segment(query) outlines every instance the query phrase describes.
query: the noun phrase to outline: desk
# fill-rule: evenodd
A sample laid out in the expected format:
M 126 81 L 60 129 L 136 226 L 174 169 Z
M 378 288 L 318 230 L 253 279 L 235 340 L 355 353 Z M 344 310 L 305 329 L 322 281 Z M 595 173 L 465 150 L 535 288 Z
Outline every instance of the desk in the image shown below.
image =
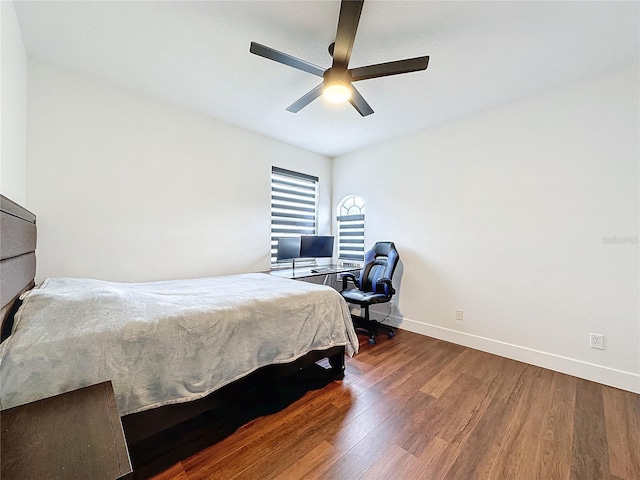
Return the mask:
M 324 276 L 327 276 L 331 274 L 337 274 L 349 272 L 359 271 L 360 268 L 351 266 L 347 267 L 335 265 L 324 265 L 312 267 L 300 267 L 293 269 L 292 268 L 277 270 L 272 270 L 268 272 L 270 275 L 277 276 L 284 278 L 295 279 L 301 279 Z
M 359 272 L 360 268 L 352 266 L 340 266 L 332 264 L 312 267 L 302 267 L 277 270 L 272 270 L 266 273 L 284 278 L 308 281 L 312 283 L 320 283 L 314 280 L 324 276 L 322 284 L 327 286 L 330 275 L 336 275 L 336 279 L 334 281 L 334 289 L 339 274 L 350 272 Z
M 116 405 L 111 382 L 105 382 L 0 411 L 1 421 L 0 447 L 2 451 L 0 477 L 8 479 L 123 479 L 132 478 L 132 469 L 121 424 Z

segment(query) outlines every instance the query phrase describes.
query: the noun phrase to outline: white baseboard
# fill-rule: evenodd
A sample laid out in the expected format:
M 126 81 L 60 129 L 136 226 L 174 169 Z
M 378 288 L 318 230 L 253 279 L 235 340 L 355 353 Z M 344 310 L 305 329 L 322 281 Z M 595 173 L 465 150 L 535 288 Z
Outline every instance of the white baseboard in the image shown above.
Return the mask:
M 559 372 L 628 391 L 640 394 L 640 375 L 633 373 L 610 368 L 562 356 L 466 333 L 391 315 L 384 323 L 413 332 L 464 346 Z

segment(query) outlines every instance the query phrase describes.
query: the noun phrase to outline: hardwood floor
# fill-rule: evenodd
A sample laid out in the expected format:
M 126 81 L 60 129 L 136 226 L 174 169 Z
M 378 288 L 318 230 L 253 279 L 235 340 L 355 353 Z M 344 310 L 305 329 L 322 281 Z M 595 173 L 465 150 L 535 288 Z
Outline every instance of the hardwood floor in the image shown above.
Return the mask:
M 348 361 L 345 380 L 330 382 L 311 379 L 304 383 L 283 382 L 251 401 L 188 428 L 188 444 L 175 448 L 160 460 L 173 465 L 156 476 L 154 480 L 239 479 L 270 479 L 287 480 L 310 479 L 342 480 L 361 479 L 466 479 L 640 480 L 640 396 L 631 393 L 404 331 L 399 331 L 393 340 L 380 336 L 378 345 L 371 347 L 362 336 L 361 353 Z

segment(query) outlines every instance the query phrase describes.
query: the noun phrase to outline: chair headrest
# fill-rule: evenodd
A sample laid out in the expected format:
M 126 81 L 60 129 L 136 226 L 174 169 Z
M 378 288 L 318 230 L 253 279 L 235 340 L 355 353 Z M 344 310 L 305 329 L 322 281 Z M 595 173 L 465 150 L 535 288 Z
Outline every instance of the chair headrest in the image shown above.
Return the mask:
M 390 251 L 396 250 L 394 242 L 376 242 L 373 247 L 372 250 L 375 252 L 376 256 L 389 256 Z

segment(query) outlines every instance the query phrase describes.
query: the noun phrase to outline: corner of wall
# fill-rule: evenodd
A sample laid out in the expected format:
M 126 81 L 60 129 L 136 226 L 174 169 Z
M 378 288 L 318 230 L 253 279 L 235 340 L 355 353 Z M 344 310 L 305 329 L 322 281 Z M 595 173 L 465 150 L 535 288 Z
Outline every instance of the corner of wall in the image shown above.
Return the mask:
M 0 2 L 1 38 L 0 68 L 1 96 L 2 109 L 0 113 L 1 118 L 0 125 L 0 191 L 7 197 L 24 206 L 26 197 L 26 125 L 27 77 L 27 56 L 13 2 L 4 1 Z

